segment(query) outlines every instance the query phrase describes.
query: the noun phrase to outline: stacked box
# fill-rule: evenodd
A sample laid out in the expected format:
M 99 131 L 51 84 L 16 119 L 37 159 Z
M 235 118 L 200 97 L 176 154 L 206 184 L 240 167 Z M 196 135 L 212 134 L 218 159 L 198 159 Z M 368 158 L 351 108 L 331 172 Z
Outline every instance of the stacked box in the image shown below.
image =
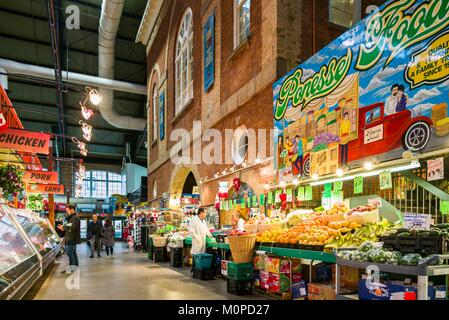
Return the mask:
M 212 280 L 214 279 L 214 270 L 212 269 L 200 269 L 194 268 L 193 271 L 192 277 L 203 281 Z
M 290 283 L 290 274 L 288 273 L 270 273 L 269 280 L 269 290 L 275 293 L 285 293 L 290 291 L 290 285 L 295 283 L 299 283 L 302 279 L 302 275 L 298 273 L 296 273 L 292 274 L 292 278 Z
M 309 283 L 307 287 L 308 294 L 307 292 L 308 301 L 309 300 L 336 300 L 336 293 L 332 283 Z
M 360 277 L 360 271 L 358 268 L 354 268 L 345 266 L 341 266 L 340 269 L 340 286 L 341 292 L 356 292 L 358 289 Z M 332 267 L 332 279 L 335 279 L 336 266 L 334 264 Z
M 170 266 L 173 267 L 177 268 L 182 267 L 183 263 L 183 249 L 181 248 L 171 248 L 170 251 Z
M 238 295 L 236 296 L 245 295 L 252 295 L 254 291 L 254 283 L 253 279 L 242 280 L 238 280 L 228 279 L 227 282 L 227 291 L 229 294 Z
M 273 273 L 289 273 L 290 271 L 290 263 L 288 259 L 278 258 L 267 257 L 265 260 L 265 271 L 267 271 Z M 292 273 L 300 273 L 302 269 L 300 259 L 291 259 L 292 263 L 292 265 L 291 269 Z
M 292 299 L 296 299 L 300 298 L 308 296 L 307 295 L 307 285 L 304 279 L 300 281 L 292 284 Z
M 269 289 L 270 273 L 266 271 L 262 271 L 262 269 L 259 274 L 259 278 L 260 286 L 261 289 Z

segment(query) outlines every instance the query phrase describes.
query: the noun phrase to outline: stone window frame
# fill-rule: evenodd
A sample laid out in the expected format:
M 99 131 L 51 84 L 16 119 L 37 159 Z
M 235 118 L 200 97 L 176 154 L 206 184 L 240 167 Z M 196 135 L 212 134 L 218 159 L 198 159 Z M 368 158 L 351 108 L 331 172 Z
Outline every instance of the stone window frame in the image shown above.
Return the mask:
M 234 24 L 234 49 L 236 49 L 246 42 L 250 35 L 250 29 L 251 21 L 250 17 L 251 5 L 251 0 L 233 0 Z M 247 16 L 247 20 L 242 27 L 241 21 L 244 18 L 241 14 L 245 7 L 246 4 L 248 8 Z

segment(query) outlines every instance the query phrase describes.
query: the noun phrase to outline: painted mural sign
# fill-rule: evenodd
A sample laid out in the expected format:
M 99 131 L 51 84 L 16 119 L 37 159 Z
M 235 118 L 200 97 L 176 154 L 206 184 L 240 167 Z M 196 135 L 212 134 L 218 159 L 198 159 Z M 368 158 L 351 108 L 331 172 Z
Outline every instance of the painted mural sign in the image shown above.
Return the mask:
M 424 153 L 449 146 L 449 119 L 448 115 L 449 89 L 449 0 L 398 0 L 388 2 L 274 84 L 275 163 L 278 181 L 290 182 L 295 176 L 316 174 L 320 175 L 333 174 L 339 168 L 351 165 L 356 166 L 375 157 L 379 162 L 400 158 L 405 150 Z

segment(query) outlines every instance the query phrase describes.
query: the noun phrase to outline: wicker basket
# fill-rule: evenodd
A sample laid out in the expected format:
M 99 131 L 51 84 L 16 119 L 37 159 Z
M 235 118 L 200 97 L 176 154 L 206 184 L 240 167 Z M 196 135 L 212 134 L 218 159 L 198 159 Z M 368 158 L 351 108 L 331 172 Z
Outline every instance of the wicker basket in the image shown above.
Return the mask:
M 255 233 L 250 235 L 240 236 L 232 236 L 228 237 L 229 241 L 231 254 L 235 263 L 247 263 L 252 262 L 254 251 L 256 239 Z
M 248 233 L 257 233 L 258 231 L 258 225 L 256 224 L 245 224 L 244 226 L 244 230 Z
M 153 245 L 156 247 L 166 247 L 167 243 L 167 237 L 153 237 Z

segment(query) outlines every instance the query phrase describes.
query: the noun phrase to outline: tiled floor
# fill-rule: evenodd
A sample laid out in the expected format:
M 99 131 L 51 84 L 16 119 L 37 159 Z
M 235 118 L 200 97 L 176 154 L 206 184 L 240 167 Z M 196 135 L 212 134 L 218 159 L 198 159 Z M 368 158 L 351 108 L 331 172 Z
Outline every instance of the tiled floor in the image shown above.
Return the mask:
M 116 253 L 114 259 L 99 258 L 89 259 L 88 247 L 84 244 L 78 246 L 78 254 L 80 261 L 79 277 L 61 274 L 68 262 L 66 255 L 58 258 L 41 287 L 34 288 L 24 299 L 96 300 L 100 299 L 113 300 L 150 300 L 155 299 L 182 300 L 186 299 L 193 300 L 205 299 L 212 300 L 243 299 L 262 299 L 267 297 L 260 295 L 240 297 L 226 294 L 226 281 L 221 279 L 209 281 L 199 281 L 191 277 L 189 268 L 170 268 L 168 264 L 155 264 L 149 261 L 146 254 L 141 253 L 129 252 L 123 243 L 117 243 L 115 247 Z

